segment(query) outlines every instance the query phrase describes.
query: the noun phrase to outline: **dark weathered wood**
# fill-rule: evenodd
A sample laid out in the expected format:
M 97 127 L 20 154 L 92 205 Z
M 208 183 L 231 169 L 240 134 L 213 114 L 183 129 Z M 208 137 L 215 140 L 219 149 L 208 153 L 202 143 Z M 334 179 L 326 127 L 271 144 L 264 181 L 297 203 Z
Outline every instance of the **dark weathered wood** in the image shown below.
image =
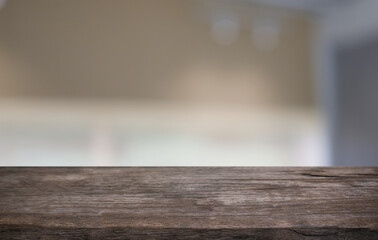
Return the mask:
M 378 168 L 0 168 L 0 239 L 6 239 L 378 239 Z

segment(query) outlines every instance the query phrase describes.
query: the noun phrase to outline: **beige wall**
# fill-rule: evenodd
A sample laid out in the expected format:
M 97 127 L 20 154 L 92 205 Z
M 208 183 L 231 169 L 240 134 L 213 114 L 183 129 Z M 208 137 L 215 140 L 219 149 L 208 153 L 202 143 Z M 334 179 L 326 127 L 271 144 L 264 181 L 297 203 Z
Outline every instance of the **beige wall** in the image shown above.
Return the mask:
M 252 43 L 248 26 L 243 27 L 240 37 L 231 45 L 223 46 L 216 43 L 211 36 L 209 24 L 193 19 L 199 2 L 187 0 L 10 0 L 0 12 L 0 98 L 17 97 L 94 98 L 185 100 L 196 102 L 232 103 L 254 105 L 312 106 L 312 79 L 310 67 L 309 46 L 310 25 L 304 17 L 298 15 L 290 19 L 290 27 L 283 30 L 278 48 L 270 52 L 266 52 L 256 49 Z

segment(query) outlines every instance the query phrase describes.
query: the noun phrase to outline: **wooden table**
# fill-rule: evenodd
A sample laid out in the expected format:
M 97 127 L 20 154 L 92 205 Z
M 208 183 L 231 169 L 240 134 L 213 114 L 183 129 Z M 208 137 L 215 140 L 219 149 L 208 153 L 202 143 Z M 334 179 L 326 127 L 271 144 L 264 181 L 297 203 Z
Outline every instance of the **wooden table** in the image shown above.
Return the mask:
M 378 168 L 218 168 L 176 168 L 0 168 L 0 239 L 378 239 Z

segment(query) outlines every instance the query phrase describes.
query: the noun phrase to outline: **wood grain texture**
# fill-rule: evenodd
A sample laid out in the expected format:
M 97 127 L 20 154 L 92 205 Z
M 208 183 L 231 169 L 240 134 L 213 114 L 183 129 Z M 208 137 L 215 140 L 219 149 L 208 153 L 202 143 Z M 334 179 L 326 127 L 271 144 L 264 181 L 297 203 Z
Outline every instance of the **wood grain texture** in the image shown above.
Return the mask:
M 204 168 L 0 168 L 0 239 L 378 239 L 378 168 Z

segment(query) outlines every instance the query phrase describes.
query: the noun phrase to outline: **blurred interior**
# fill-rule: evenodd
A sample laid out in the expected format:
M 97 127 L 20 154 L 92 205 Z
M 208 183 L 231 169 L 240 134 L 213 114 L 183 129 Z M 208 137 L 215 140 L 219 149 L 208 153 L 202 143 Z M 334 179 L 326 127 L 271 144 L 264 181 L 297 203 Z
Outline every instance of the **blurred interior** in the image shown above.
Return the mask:
M 9 0 L 0 0 L 0 166 L 329 166 L 378 165 L 378 13 L 378 1 L 374 0 Z

